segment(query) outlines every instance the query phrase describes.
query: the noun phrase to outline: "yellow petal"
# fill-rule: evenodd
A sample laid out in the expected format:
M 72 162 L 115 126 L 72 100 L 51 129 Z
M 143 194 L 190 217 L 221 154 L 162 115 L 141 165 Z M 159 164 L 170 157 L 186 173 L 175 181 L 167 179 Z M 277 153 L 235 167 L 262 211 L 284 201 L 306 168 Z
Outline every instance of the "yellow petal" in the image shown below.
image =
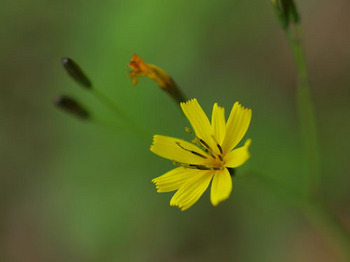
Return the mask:
M 244 146 L 233 150 L 226 155 L 224 161 L 225 159 L 225 166 L 229 167 L 234 168 L 238 167 L 242 165 L 250 158 L 250 154 L 248 150 L 251 143 L 251 139 L 249 139 L 245 142 Z
M 205 141 L 211 148 L 212 149 L 216 148 L 216 144 L 213 139 L 212 136 L 212 131 L 210 123 L 206 115 L 196 99 L 193 99 L 186 102 L 184 102 L 180 104 L 183 111 L 186 116 L 191 124 L 197 136 L 201 139 Z
M 250 123 L 251 119 L 252 112 L 251 109 L 247 109 L 242 106 L 237 102 L 236 102 L 233 107 L 226 125 L 226 133 L 222 148 L 225 154 L 233 149 L 239 143 L 246 133 Z
M 215 206 L 216 206 L 221 202 L 229 197 L 232 191 L 232 179 L 229 172 L 225 167 L 223 170 L 216 171 L 212 182 L 211 191 L 211 203 Z
M 170 206 L 177 206 L 183 211 L 187 209 L 193 205 L 198 200 L 208 187 L 212 177 L 214 173 L 211 171 L 196 170 L 196 175 L 181 186 L 177 192 L 175 193 L 170 202 Z
M 183 163 L 196 164 L 204 164 L 207 160 L 207 154 L 202 150 L 195 145 L 181 139 L 174 138 L 160 135 L 154 135 L 153 139 L 153 143 L 150 149 L 152 152 L 162 157 L 179 162 Z
M 213 133 L 215 138 L 217 142 L 221 145 L 224 139 L 226 131 L 225 126 L 225 111 L 223 107 L 218 106 L 218 105 L 216 102 L 213 107 L 212 116 L 212 121 L 211 121 Z
M 163 175 L 153 179 L 152 182 L 156 184 L 157 192 L 170 192 L 179 189 L 181 185 L 182 185 L 190 179 L 196 174 L 198 173 L 198 170 L 194 169 L 190 169 L 182 167 L 178 167 L 168 172 Z

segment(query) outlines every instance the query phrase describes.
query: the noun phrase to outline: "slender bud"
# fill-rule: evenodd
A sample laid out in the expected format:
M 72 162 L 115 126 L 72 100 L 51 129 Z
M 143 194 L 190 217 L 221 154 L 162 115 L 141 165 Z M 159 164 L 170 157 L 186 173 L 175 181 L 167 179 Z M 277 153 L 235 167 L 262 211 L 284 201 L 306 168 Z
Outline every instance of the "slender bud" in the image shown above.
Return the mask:
M 291 25 L 289 24 L 296 24 L 300 22 L 300 17 L 297 11 L 296 4 L 295 6 L 294 0 L 271 0 L 272 6 L 273 6 L 277 16 L 283 28 L 286 29 Z
M 92 87 L 92 83 L 91 82 L 86 75 L 81 69 L 78 64 L 73 61 L 72 59 L 64 57 L 64 58 L 61 59 L 61 62 L 66 71 L 70 76 L 73 80 L 74 80 L 79 84 L 85 88 L 89 89 Z
M 187 101 L 183 94 L 174 81 L 164 70 L 154 65 L 148 64 L 143 61 L 137 54 L 134 54 L 131 59 L 128 66 L 133 70 L 129 74 L 132 80 L 132 82 L 135 86 L 138 82 L 138 77 L 146 76 L 154 81 L 178 103 Z
M 91 117 L 89 112 L 80 104 L 74 99 L 68 96 L 64 95 L 57 97 L 54 102 L 55 105 L 59 108 L 81 119 L 86 120 L 90 119 Z

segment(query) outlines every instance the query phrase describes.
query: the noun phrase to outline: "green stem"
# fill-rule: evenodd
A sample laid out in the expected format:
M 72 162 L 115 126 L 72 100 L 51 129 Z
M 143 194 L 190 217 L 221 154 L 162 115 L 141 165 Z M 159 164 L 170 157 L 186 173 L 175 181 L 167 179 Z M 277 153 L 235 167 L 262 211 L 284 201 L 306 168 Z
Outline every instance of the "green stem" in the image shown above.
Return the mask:
M 118 118 L 124 122 L 128 122 L 129 120 L 129 119 L 112 100 L 98 89 L 94 87 L 91 90 L 92 92 L 95 96 L 98 99 L 104 104 L 108 107 L 115 113 Z
M 350 240 L 349 233 L 343 226 L 335 216 L 331 213 L 327 207 L 318 200 L 313 200 L 309 199 L 303 203 L 302 208 L 309 220 L 318 230 L 329 243 L 333 248 L 338 258 L 338 259 L 333 261 L 340 261 L 345 262 L 350 261 Z
M 326 240 L 334 250 L 339 259 L 334 261 L 350 261 L 350 237 L 348 232 L 334 215 L 321 201 L 319 198 L 311 198 L 303 194 L 303 192 L 297 188 L 282 181 L 282 180 L 269 177 L 259 172 L 251 171 L 246 174 L 253 175 L 255 179 L 264 185 L 268 192 L 275 194 L 287 201 L 292 205 L 301 209 L 309 220 Z
M 150 131 L 143 128 L 133 122 L 111 99 L 99 90 L 97 88 L 93 87 L 91 90 L 94 95 L 98 99 L 105 105 L 111 109 L 115 114 L 118 120 L 120 120 L 120 124 L 124 127 L 128 127 L 129 128 L 143 138 L 149 140 L 149 138 L 153 136 L 151 132 Z
M 311 196 L 319 196 L 320 182 L 320 158 L 316 120 L 308 77 L 307 67 L 302 45 L 302 37 L 299 23 L 296 24 L 293 33 L 290 29 L 286 29 L 287 38 L 292 50 L 297 69 L 297 105 L 301 136 L 302 136 L 305 155 L 305 161 L 307 169 L 307 175 L 305 183 L 305 192 Z
M 312 99 L 305 56 L 303 51 L 302 36 L 300 24 L 295 22 L 293 33 L 289 27 L 286 30 L 288 41 L 291 47 L 297 70 L 297 105 L 300 124 L 300 129 L 303 141 L 307 171 L 305 187 L 306 198 L 300 203 L 302 208 L 309 219 L 329 241 L 339 256 L 340 261 L 350 261 L 350 237 L 349 233 L 330 211 L 329 211 L 325 205 L 320 202 L 320 176 L 321 172 L 320 167 L 320 158 L 316 120 Z

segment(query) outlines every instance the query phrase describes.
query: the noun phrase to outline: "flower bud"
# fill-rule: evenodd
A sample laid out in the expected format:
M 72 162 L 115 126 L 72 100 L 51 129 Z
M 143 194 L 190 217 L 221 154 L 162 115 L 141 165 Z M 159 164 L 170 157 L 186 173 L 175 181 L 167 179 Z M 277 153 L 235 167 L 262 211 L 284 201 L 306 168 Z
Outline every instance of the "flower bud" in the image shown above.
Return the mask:
M 299 23 L 300 19 L 300 17 L 297 11 L 296 6 L 294 2 L 294 0 L 271 0 L 272 6 L 273 6 L 277 16 L 283 28 L 286 29 L 291 25 L 289 24 L 295 24 Z
M 72 59 L 64 57 L 64 58 L 61 59 L 61 62 L 66 71 L 70 76 L 73 80 L 74 80 L 79 84 L 85 88 L 89 89 L 92 87 L 92 83 L 81 69 L 78 64 L 73 61 Z
M 137 54 L 133 54 L 133 55 L 128 66 L 133 70 L 129 74 L 132 80 L 132 82 L 135 86 L 138 82 L 138 77 L 142 76 L 146 76 L 154 81 L 178 103 L 183 102 L 187 100 L 171 77 L 162 69 L 154 65 L 146 64 Z
M 54 102 L 55 105 L 59 108 L 81 119 L 86 120 L 90 119 L 90 113 L 80 104 L 74 99 L 68 96 L 64 95 L 57 97 Z

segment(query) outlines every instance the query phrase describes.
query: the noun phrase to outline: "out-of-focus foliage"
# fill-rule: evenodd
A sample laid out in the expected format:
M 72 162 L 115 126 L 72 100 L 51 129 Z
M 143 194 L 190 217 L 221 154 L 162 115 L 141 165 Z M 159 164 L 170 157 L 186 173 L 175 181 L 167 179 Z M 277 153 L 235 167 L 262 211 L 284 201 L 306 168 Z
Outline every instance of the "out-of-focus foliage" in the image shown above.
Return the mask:
M 232 261 L 331 261 L 334 253 L 328 244 L 295 207 L 287 204 L 260 179 L 251 173 L 262 173 L 272 179 L 281 179 L 293 186 L 298 186 L 303 174 L 301 147 L 297 126 L 295 102 L 295 70 L 289 48 L 269 1 L 98 1 L 22 1 L 4 1 L 0 10 L 0 120 L 0 191 L 1 261 Z M 247 137 L 252 137 L 251 158 L 237 173 L 230 199 L 215 208 L 210 205 L 208 192 L 190 210 L 183 212 L 169 206 L 170 194 L 157 194 L 151 179 L 172 168 L 170 163 L 152 154 L 149 149 L 153 137 L 144 138 L 131 130 L 116 127 L 112 128 L 81 122 L 56 110 L 52 104 L 53 97 L 62 93 L 73 95 L 106 121 L 113 121 L 113 113 L 109 111 L 87 91 L 80 88 L 66 75 L 59 60 L 64 56 L 75 59 L 91 79 L 95 86 L 108 95 L 137 123 L 153 133 L 191 139 L 182 129 L 189 124 L 175 103 L 150 80 L 141 78 L 137 86 L 133 86 L 127 75 L 127 65 L 134 52 L 149 62 L 158 65 L 170 74 L 189 98 L 197 98 L 209 116 L 214 101 L 229 109 L 236 100 L 253 109 L 253 118 Z M 327 1 L 297 1 L 300 12 L 320 135 L 322 155 L 322 181 L 324 198 L 341 220 L 349 221 L 350 180 L 348 159 L 350 147 L 347 137 L 350 132 L 350 116 L 349 96 L 350 36 L 348 32 L 350 2 L 345 0 Z

